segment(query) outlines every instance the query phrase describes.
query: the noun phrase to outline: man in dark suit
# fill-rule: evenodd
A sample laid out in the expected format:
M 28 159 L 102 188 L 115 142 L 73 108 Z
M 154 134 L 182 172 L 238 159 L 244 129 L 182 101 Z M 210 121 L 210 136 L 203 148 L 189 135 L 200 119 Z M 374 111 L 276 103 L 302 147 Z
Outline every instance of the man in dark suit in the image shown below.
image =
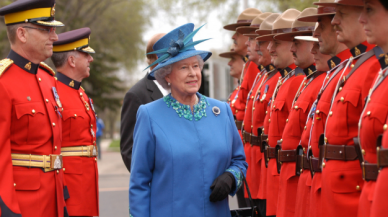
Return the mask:
M 147 78 L 148 72 L 144 77 L 135 84 L 126 94 L 124 99 L 123 104 L 121 115 L 121 137 L 120 146 L 121 154 L 124 162 L 129 172 L 131 167 L 131 162 L 133 142 L 133 133 L 136 122 L 136 116 L 138 108 L 142 105 L 156 100 L 161 98 L 165 95 L 168 94 L 168 90 L 163 89 L 163 87 L 157 83 L 157 81 L 148 80 Z M 146 54 L 153 51 L 152 47 L 159 39 L 165 35 L 164 33 L 160 33 L 153 36 L 149 41 L 147 45 Z M 149 65 L 153 62 L 157 60 L 157 56 L 154 54 L 150 55 L 147 55 L 147 64 Z M 150 70 L 151 70 L 158 65 L 154 65 Z

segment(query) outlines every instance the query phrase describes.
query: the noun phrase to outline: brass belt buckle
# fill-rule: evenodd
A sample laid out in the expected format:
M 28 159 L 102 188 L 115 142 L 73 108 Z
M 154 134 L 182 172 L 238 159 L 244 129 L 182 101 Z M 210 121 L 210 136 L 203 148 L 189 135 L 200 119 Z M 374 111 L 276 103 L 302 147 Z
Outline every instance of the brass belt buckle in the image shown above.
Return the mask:
M 64 166 L 63 165 L 62 155 L 49 155 L 50 157 L 50 169 L 57 170 L 55 169 L 60 169 Z
M 97 150 L 96 146 L 92 145 L 88 146 L 88 157 L 93 157 L 97 156 Z
M 362 162 L 362 166 L 361 164 L 362 170 L 362 175 L 364 182 L 366 178 L 366 173 L 365 162 Z

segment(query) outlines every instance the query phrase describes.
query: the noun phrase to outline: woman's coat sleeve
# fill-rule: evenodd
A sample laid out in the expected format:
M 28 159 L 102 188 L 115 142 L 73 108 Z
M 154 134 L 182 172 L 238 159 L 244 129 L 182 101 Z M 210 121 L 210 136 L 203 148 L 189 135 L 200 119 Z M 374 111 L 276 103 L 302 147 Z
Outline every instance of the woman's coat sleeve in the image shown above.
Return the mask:
M 234 121 L 233 115 L 229 105 L 225 103 L 226 108 L 228 113 L 228 116 L 230 120 L 232 136 L 233 136 L 232 144 L 232 156 L 231 163 L 229 167 L 226 171 L 227 171 L 233 174 L 235 178 L 235 187 L 232 189 L 235 190 L 229 194 L 232 196 L 234 196 L 237 190 L 241 187 L 243 179 L 241 172 L 246 176 L 246 172 L 248 165 L 246 161 L 245 153 L 244 152 L 244 148 L 241 139 Z
M 155 151 L 155 139 L 153 133 L 150 119 L 147 108 L 143 106 L 140 106 L 137 115 L 137 119 L 134 132 L 134 140 L 132 154 L 131 170 L 129 191 L 130 211 L 130 216 L 137 217 L 150 217 L 150 200 L 151 184 L 154 167 Z

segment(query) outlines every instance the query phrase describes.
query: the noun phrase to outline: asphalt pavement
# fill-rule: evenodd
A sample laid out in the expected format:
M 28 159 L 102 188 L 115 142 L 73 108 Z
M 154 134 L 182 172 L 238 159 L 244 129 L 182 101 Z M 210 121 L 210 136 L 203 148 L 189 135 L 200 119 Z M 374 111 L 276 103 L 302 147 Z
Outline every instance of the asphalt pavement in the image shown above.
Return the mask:
M 107 139 L 101 141 L 101 160 L 98 160 L 99 180 L 99 187 L 100 217 L 129 217 L 129 199 L 128 195 L 129 185 L 129 181 L 130 175 L 123 162 L 121 157 L 120 152 L 114 151 L 110 151 L 108 147 L 110 146 L 111 140 Z M 234 197 L 229 197 L 229 201 L 230 209 L 237 209 L 237 199 Z

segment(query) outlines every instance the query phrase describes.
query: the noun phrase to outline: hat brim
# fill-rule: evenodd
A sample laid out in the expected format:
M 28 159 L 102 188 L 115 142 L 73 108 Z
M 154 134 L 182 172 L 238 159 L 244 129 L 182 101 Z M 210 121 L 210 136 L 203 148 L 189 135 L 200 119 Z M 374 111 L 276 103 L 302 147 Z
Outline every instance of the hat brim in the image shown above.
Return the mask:
M 298 40 L 306 41 L 315 42 L 319 42 L 318 38 L 316 38 L 312 36 L 295 36 L 295 39 Z
M 155 76 L 154 75 L 155 71 L 163 67 L 180 61 L 197 55 L 200 55 L 204 62 L 212 55 L 212 53 L 207 51 L 195 50 L 191 50 L 187 51 L 180 53 L 164 62 L 159 63 L 153 70 L 149 73 L 147 78 L 150 80 L 156 80 Z
M 225 52 L 218 55 L 223 58 L 233 58 L 231 57 L 238 55 L 236 56 L 240 55 L 235 52 Z
M 240 33 L 241 34 L 251 34 L 252 32 L 256 32 L 254 31 L 260 28 L 259 27 L 243 26 L 242 27 L 238 27 L 236 30 L 236 32 Z
M 61 27 L 65 25 L 61 22 L 59 21 L 53 20 L 51 21 L 38 21 L 30 22 L 37 25 L 45 26 L 54 27 Z
M 361 4 L 352 4 L 336 3 L 331 3 L 333 2 L 328 3 L 324 3 L 317 2 L 313 4 L 315 5 L 329 7 L 336 7 L 338 5 L 352 6 L 363 7 L 364 5 L 365 4 L 359 5 Z
M 325 13 L 323 14 L 312 15 L 310 16 L 301 17 L 298 19 L 296 20 L 303 22 L 318 22 L 319 18 L 326 16 L 332 16 L 336 14 L 334 13 Z
M 293 41 L 295 36 L 302 36 L 308 34 L 312 35 L 313 31 L 309 30 L 310 31 L 302 31 L 286 33 L 279 34 L 273 37 L 274 39 L 284 41 Z
M 246 26 L 250 26 L 251 23 L 232 23 L 234 24 L 229 24 L 224 26 L 223 28 L 227 30 L 233 31 L 237 31 L 235 30 L 239 27 Z
M 255 37 L 255 38 L 259 36 L 258 34 L 243 34 L 244 36 L 251 37 Z
M 255 33 L 259 35 L 263 35 L 261 36 L 265 35 L 272 34 L 272 30 L 256 30 Z
M 273 37 L 279 34 L 266 34 L 268 35 L 263 35 L 255 38 L 255 40 L 260 41 L 271 41 L 275 38 Z

